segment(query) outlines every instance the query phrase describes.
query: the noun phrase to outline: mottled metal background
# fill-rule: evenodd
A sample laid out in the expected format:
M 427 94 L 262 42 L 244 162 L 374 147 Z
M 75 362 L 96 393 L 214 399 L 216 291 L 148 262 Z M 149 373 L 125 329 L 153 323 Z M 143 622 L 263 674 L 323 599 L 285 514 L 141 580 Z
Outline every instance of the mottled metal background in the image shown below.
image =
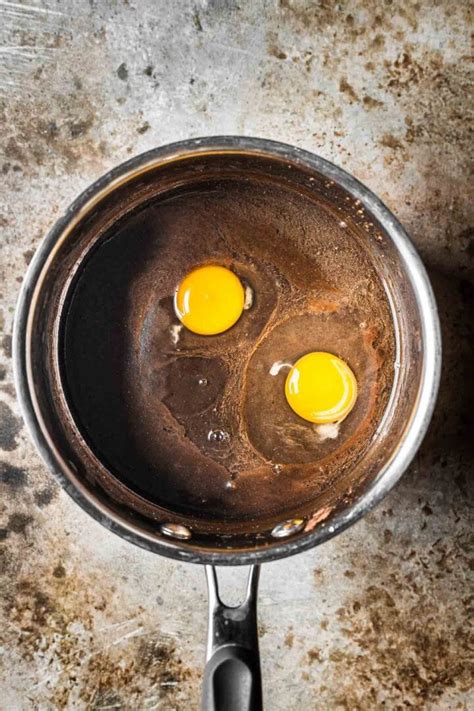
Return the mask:
M 76 194 L 105 171 L 130 156 L 160 144 L 192 136 L 229 133 L 264 136 L 311 149 L 353 173 L 385 200 L 411 233 L 429 269 L 440 306 L 444 334 L 445 362 L 441 394 L 433 426 L 413 466 L 387 500 L 357 525 L 319 549 L 263 568 L 261 587 L 260 628 L 266 708 L 273 711 L 301 708 L 355 710 L 422 708 L 448 710 L 473 708 L 468 605 L 472 599 L 469 559 L 472 524 L 473 403 L 473 279 L 472 206 L 468 186 L 472 134 L 469 59 L 470 1 L 232 1 L 70 0 L 17 3 L 0 1 L 0 111 L 2 136 L 0 218 L 2 250 L 1 264 L 0 453 L 2 592 L 0 709 L 198 709 L 206 627 L 206 594 L 203 570 L 156 557 L 121 541 L 86 516 L 59 489 L 38 458 L 19 417 L 12 380 L 11 337 L 14 305 L 26 266 L 45 232 Z M 225 585 L 233 598 L 241 587 L 243 571 L 227 571 Z

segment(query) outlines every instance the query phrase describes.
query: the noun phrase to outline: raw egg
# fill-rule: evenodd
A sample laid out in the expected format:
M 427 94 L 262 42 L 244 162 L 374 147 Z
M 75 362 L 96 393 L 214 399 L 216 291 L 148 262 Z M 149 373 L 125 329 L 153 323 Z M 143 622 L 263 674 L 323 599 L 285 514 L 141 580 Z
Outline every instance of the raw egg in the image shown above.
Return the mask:
M 192 332 L 202 335 L 215 335 L 226 331 L 234 325 L 241 316 L 245 303 L 245 290 L 239 278 L 230 270 L 221 266 L 212 265 L 197 268 L 186 275 L 180 284 L 175 294 L 175 311 L 182 324 Z
M 307 421 L 318 424 L 334 423 L 342 421 L 352 409 L 357 399 L 357 381 L 351 369 L 342 359 L 328 352 L 311 352 L 300 358 L 292 367 L 287 377 L 285 385 L 285 393 L 288 403 L 295 413 Z

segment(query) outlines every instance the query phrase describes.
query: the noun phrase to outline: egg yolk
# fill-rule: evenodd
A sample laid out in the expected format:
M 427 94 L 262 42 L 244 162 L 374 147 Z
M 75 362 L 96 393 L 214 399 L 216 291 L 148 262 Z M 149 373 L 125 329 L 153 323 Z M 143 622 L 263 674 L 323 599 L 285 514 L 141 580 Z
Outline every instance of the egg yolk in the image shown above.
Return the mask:
M 285 387 L 285 393 L 288 403 L 295 413 L 307 421 L 318 424 L 333 423 L 342 421 L 352 409 L 356 401 L 357 395 L 357 382 L 352 371 L 346 363 L 336 356 L 327 352 L 311 352 L 300 358 L 292 367 L 287 377 Z
M 244 288 L 238 277 L 230 270 L 221 266 L 203 266 L 192 271 L 182 280 L 175 294 L 175 310 L 178 317 L 184 326 L 192 332 L 202 335 L 214 335 L 224 332 L 234 325 L 240 317 L 244 308 L 245 298 Z

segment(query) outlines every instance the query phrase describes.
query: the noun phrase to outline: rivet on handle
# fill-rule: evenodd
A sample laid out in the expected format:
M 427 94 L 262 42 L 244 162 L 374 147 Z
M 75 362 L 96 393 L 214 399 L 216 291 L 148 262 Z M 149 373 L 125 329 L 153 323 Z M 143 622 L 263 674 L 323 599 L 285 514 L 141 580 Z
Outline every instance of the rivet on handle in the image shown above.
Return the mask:
M 185 526 L 181 524 L 175 523 L 163 523 L 160 527 L 160 532 L 166 536 L 180 540 L 187 540 L 191 538 L 192 534 L 190 530 Z
M 275 538 L 284 538 L 294 534 L 298 532 L 303 528 L 305 523 L 304 519 L 298 518 L 290 519 L 281 523 L 276 525 L 272 530 L 271 535 Z

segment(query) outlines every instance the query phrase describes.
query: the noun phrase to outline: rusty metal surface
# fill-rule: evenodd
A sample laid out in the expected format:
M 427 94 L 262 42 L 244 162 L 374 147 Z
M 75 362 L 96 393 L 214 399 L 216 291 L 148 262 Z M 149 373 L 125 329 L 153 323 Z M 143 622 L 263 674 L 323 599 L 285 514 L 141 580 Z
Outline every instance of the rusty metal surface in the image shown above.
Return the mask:
M 471 552 L 473 443 L 472 318 L 473 289 L 472 202 L 467 190 L 472 142 L 469 119 L 469 2 L 264 2 L 132 2 L 0 2 L 1 228 L 0 403 L 1 701 L 1 709 L 197 709 L 205 650 L 206 594 L 203 570 L 153 556 L 122 541 L 85 516 L 60 490 L 43 467 L 21 423 L 13 389 L 10 353 L 13 309 L 25 268 L 43 234 L 78 192 L 107 169 L 139 151 L 189 136 L 229 133 L 262 135 L 313 150 L 352 172 L 383 198 L 411 233 L 429 269 L 440 305 L 446 357 L 440 397 L 432 428 L 413 466 L 386 501 L 357 525 L 319 549 L 263 567 L 259 614 L 266 708 L 364 709 L 468 709 L 472 704 L 468 617 L 472 590 L 468 557 Z M 242 586 L 242 574 L 226 571 L 226 585 L 232 598 Z

